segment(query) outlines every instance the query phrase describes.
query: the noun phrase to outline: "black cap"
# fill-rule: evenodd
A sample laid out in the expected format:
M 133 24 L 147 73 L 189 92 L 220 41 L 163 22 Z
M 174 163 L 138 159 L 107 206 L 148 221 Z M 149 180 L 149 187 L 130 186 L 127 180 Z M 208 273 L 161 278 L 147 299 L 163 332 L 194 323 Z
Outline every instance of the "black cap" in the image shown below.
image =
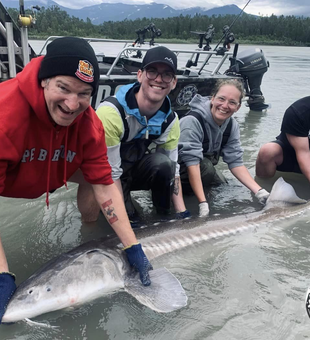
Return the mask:
M 72 76 L 92 86 L 93 88 L 92 95 L 96 94 L 99 78 L 99 68 L 97 59 L 94 51 L 90 44 L 86 40 L 75 37 L 65 37 L 61 38 L 57 38 L 47 46 L 47 52 L 41 64 L 38 76 L 40 80 L 60 75 Z
M 160 46 L 149 49 L 145 55 L 142 62 L 142 69 L 143 69 L 150 65 L 154 63 L 163 63 L 171 67 L 175 75 L 177 72 L 177 58 L 174 52 L 163 46 Z

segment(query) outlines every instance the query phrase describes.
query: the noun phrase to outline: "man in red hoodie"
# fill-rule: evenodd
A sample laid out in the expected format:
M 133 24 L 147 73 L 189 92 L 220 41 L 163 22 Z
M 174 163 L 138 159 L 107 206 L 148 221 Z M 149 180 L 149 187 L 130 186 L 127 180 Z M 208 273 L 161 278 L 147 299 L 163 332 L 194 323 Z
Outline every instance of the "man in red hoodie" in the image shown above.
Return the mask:
M 99 68 L 95 54 L 91 46 L 83 38 L 65 37 L 54 40 L 47 48 L 46 56 L 33 59 L 15 78 L 0 84 L 0 196 L 19 198 L 37 198 L 46 192 L 46 204 L 49 204 L 48 193 L 64 185 L 78 171 L 82 173 L 86 181 L 92 185 L 98 205 L 123 244 L 129 262 L 139 273 L 143 285 L 150 285 L 149 271 L 152 267 L 137 240 L 129 222 L 121 195 L 111 176 L 111 168 L 108 162 L 103 125 L 89 104 L 91 96 L 96 92 L 99 78 Z M 9 270 L 4 250 L 0 238 L 0 323 L 8 302 L 16 288 L 14 275 Z

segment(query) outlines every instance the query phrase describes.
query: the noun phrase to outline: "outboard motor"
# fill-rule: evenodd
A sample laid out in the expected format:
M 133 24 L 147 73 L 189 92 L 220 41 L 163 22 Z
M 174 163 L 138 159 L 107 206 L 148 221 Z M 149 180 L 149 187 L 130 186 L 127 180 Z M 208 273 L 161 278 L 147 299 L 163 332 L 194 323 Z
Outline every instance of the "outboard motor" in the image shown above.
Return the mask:
M 231 64 L 230 68 L 224 73 L 228 74 L 235 73 L 239 74 L 243 77 L 245 85 L 246 95 L 250 98 L 247 100 L 250 110 L 261 111 L 267 108 L 269 106 L 265 102 L 265 100 L 260 88 L 262 81 L 263 76 L 269 67 L 269 63 L 266 59 L 263 52 L 260 48 L 251 48 L 238 53 L 231 58 L 230 57 Z

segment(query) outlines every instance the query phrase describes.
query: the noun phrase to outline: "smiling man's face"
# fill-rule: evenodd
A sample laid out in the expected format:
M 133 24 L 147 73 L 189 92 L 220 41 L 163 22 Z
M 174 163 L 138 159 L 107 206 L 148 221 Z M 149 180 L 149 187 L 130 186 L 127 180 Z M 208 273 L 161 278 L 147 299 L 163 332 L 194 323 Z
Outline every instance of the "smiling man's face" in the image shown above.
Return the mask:
M 162 103 L 167 95 L 175 88 L 177 81 L 171 68 L 167 64 L 161 63 L 155 63 L 148 66 L 147 69 L 151 69 L 160 73 L 156 78 L 152 80 L 148 79 L 146 74 L 146 70 L 138 70 L 137 78 L 141 85 L 139 92 L 141 91 L 144 99 L 154 104 Z M 163 73 L 169 73 L 173 75 L 173 79 L 168 83 L 163 81 L 162 76 L 163 78 Z
M 91 85 L 85 83 L 72 76 L 57 76 L 52 78 L 42 80 L 41 85 L 44 90 L 44 95 L 46 103 L 51 119 L 57 124 L 61 126 L 69 126 L 76 118 L 80 114 L 86 110 L 90 104 L 91 93 L 93 89 Z

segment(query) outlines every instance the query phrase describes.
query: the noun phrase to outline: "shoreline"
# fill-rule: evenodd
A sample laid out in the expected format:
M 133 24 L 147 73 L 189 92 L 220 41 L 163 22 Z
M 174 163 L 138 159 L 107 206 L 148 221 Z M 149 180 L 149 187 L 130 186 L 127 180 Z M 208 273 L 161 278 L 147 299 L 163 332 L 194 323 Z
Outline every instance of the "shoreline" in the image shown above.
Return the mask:
M 254 39 L 238 39 L 238 41 L 234 42 L 243 45 L 252 45 L 275 46 L 280 46 L 303 47 L 310 47 L 310 44 L 304 44 L 300 42 L 292 41 L 284 41 L 265 39 L 260 40 Z M 160 39 L 156 39 L 155 43 L 159 43 L 162 44 L 166 43 L 177 44 L 198 44 L 197 39 L 189 39 L 187 40 L 174 38 L 172 39 L 162 39 L 158 38 Z M 43 35 L 45 36 L 41 36 L 33 35 L 29 34 L 28 40 L 46 40 L 49 36 Z M 94 38 L 113 39 L 108 37 L 101 37 L 93 36 L 90 38 Z M 211 44 L 217 44 L 219 41 L 215 41 Z M 91 37 L 85 36 L 86 39 Z M 147 40 L 144 44 L 148 44 Z M 117 40 L 119 39 L 114 39 Z M 133 40 L 134 43 L 134 39 Z

